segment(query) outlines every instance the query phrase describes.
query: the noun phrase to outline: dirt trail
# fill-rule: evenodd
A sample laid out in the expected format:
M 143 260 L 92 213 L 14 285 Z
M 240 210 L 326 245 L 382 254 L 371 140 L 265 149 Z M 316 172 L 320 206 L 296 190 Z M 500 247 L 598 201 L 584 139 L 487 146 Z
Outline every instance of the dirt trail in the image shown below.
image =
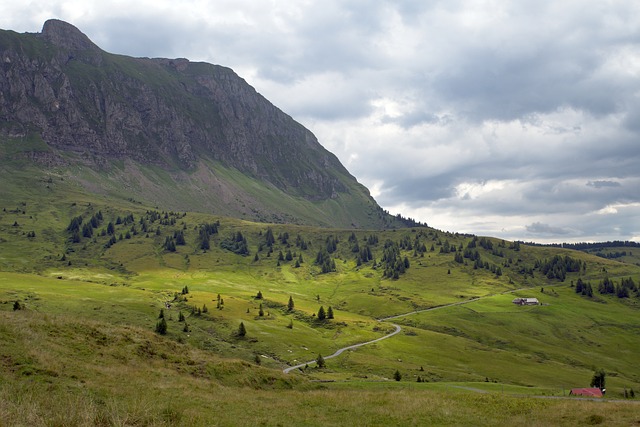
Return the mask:
M 391 337 L 395 335 L 401 331 L 401 327 L 395 324 L 391 324 L 396 328 L 393 332 L 382 337 L 369 341 L 348 346 L 340 349 L 331 355 L 327 356 L 323 356 L 324 360 L 336 357 L 348 350 L 355 349 L 362 346 L 375 343 Z M 306 365 L 316 363 L 316 359 L 311 361 L 307 362 L 286 368 L 282 371 L 285 373 L 288 373 L 293 370 L 306 366 Z
M 469 303 L 497 295 L 493 294 L 457 302 L 429 308 L 417 310 L 410 312 L 377 319 L 380 322 L 385 322 L 390 320 L 435 310 Z M 331 355 L 327 356 L 323 356 L 324 360 L 336 357 L 343 353 L 345 351 L 355 349 L 359 347 L 378 342 L 391 337 L 399 333 L 402 330 L 400 326 L 394 323 L 390 324 L 396 328 L 393 332 L 377 339 L 341 348 Z M 283 369 L 283 373 L 288 373 L 294 370 L 316 362 L 316 359 Z M 504 294 L 513 293 L 531 288 L 522 288 L 499 293 Z

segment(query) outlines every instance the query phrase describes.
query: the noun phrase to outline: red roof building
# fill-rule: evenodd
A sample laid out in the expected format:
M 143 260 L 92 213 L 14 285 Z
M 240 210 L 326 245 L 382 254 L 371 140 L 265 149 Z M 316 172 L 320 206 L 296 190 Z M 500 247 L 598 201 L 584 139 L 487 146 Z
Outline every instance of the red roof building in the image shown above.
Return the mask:
M 603 394 L 601 389 L 597 388 L 574 388 L 576 389 L 571 389 L 570 394 L 571 395 L 581 396 L 592 397 L 603 397 Z

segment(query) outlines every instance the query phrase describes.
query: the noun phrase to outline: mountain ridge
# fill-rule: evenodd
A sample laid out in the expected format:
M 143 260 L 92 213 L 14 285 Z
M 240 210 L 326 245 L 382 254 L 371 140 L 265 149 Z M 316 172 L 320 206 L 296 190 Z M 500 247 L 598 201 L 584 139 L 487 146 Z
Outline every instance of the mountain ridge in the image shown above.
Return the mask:
M 126 162 L 138 169 L 158 168 L 184 182 L 194 175 L 212 175 L 220 179 L 219 167 L 231 171 L 236 170 L 249 177 L 255 184 L 269 189 L 270 197 L 294 197 L 302 204 L 337 204 L 352 211 L 340 213 L 347 221 L 332 222 L 332 212 L 317 220 L 318 212 L 291 215 L 294 222 L 328 226 L 384 228 L 404 225 L 382 210 L 364 187 L 347 170 L 333 154 L 326 150 L 312 133 L 268 101 L 230 68 L 186 59 L 134 58 L 105 52 L 73 25 L 57 20 L 47 20 L 40 34 L 20 34 L 4 30 L 0 32 L 0 50 L 4 70 L 0 77 L 0 135 L 9 140 L 42 139 L 42 149 L 28 151 L 30 159 L 46 166 L 84 166 L 104 173 L 95 181 L 110 180 L 103 175 L 114 171 L 114 163 Z M 286 212 L 268 213 L 273 206 L 253 194 L 228 212 L 232 215 L 252 219 L 286 216 Z M 185 204 L 180 210 L 209 210 L 210 206 L 225 203 L 225 195 L 180 187 L 179 192 L 192 193 L 194 202 Z M 135 197 L 146 199 L 143 187 Z M 248 192 L 243 187 L 233 191 Z M 147 200 L 161 204 L 164 200 Z M 165 201 L 172 201 L 169 193 Z

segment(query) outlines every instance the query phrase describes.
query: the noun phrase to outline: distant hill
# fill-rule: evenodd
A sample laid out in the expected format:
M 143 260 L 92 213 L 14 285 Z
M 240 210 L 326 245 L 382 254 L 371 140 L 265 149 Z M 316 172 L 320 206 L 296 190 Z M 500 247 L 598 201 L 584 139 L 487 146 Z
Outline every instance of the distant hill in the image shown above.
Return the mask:
M 545 244 L 527 243 L 528 245 L 537 246 L 543 246 L 578 250 L 598 256 L 602 258 L 613 259 L 617 261 L 636 265 L 640 266 L 640 243 L 632 241 L 607 241 L 605 242 L 593 242 L 571 243 Z
M 182 211 L 200 211 L 261 221 L 358 228 L 384 228 L 404 225 L 401 218 L 392 217 L 378 206 L 364 186 L 358 183 L 333 154 L 323 148 L 312 133 L 269 102 L 229 68 L 181 59 L 135 58 L 104 52 L 74 26 L 60 20 L 48 20 L 40 33 L 19 33 L 0 30 L 0 51 L 2 64 L 0 83 L 0 161 L 5 171 L 35 166 L 37 170 L 53 171 L 80 184 L 88 190 Z

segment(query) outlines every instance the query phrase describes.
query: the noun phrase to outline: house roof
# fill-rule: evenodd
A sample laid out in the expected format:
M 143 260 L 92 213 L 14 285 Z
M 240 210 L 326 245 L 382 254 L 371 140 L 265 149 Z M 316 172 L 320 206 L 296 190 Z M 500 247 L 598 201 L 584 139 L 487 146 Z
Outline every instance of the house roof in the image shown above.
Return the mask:
M 528 303 L 539 303 L 539 300 L 536 298 L 525 298 L 517 297 L 512 300 L 513 303 L 521 303 L 519 302 Z
M 602 391 L 598 388 L 574 388 L 576 389 L 571 389 L 570 395 L 577 395 L 595 397 L 603 397 Z

